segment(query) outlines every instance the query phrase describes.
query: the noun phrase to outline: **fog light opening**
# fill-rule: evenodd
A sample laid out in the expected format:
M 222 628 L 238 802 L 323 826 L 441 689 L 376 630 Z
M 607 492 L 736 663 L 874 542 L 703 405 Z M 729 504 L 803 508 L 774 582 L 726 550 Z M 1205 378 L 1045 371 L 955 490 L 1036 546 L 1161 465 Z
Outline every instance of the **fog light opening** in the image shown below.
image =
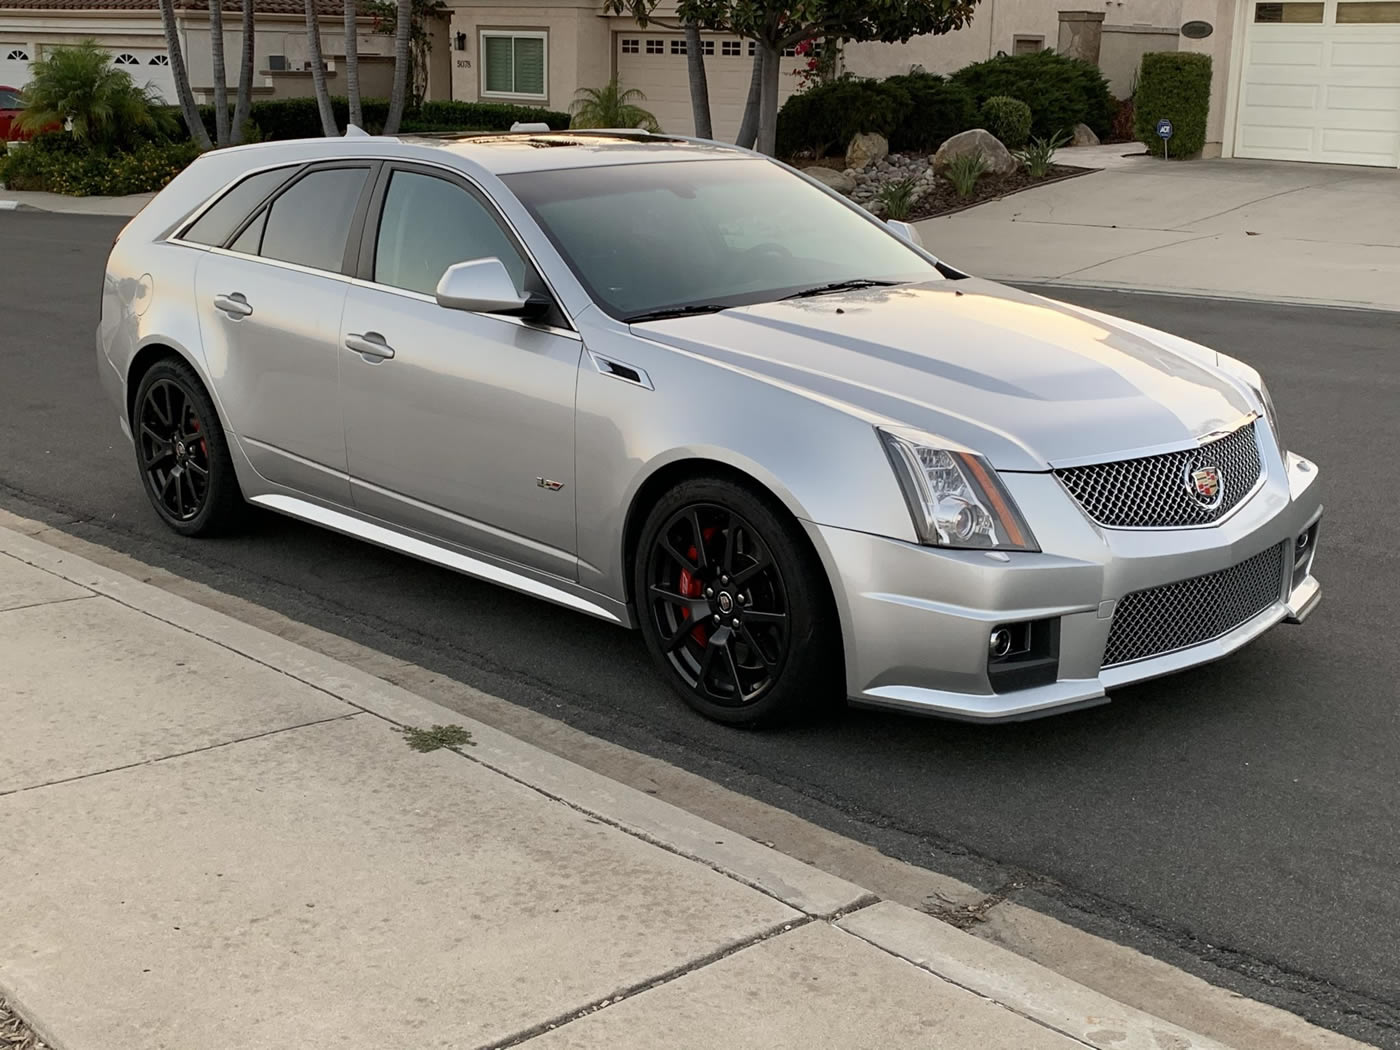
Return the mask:
M 1012 639 L 1010 631 L 1004 628 L 997 628 L 991 632 L 989 642 L 989 653 L 995 659 L 1005 658 L 1011 651 Z

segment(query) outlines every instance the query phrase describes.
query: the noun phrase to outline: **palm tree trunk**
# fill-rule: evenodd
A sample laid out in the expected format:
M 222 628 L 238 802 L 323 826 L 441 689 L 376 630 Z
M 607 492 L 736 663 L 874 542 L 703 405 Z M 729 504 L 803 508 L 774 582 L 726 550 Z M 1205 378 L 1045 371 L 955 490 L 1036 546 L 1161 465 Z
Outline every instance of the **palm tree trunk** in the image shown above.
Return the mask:
M 684 26 L 692 110 L 695 136 L 706 139 L 713 138 L 711 114 L 706 70 L 699 27 L 695 22 L 686 22 Z
M 193 97 L 179 39 L 172 0 L 159 0 L 159 4 L 172 77 L 174 81 L 179 105 L 187 127 L 192 138 L 199 147 L 206 150 L 212 147 L 212 143 L 201 118 Z
M 772 157 L 776 150 L 776 123 L 778 106 L 780 53 L 773 43 L 766 41 L 759 41 L 759 50 L 763 61 L 756 149 Z
M 361 103 L 358 62 L 357 19 L 357 0 L 344 0 L 345 50 L 345 61 L 346 83 L 349 111 L 348 122 L 363 129 L 363 119 Z
M 746 149 L 752 149 L 756 143 L 763 71 L 763 53 L 756 50 L 754 58 L 750 84 L 741 124 L 735 144 Z
M 230 144 L 230 137 L 223 27 L 223 0 L 209 0 L 210 35 L 216 134 L 215 139 L 218 146 L 223 147 Z
M 411 62 L 410 44 L 412 27 L 412 0 L 397 0 L 395 34 L 395 69 L 389 110 L 383 130 L 384 135 L 397 135 L 405 105 Z
M 230 138 L 230 142 L 235 145 L 242 142 L 245 125 L 250 118 L 255 39 L 254 20 L 254 0 L 242 0 L 241 10 L 242 38 L 237 94 Z
M 339 131 L 329 97 L 322 54 L 317 0 L 304 0 L 307 27 L 308 47 L 312 70 L 312 78 L 324 135 L 328 137 L 336 137 Z

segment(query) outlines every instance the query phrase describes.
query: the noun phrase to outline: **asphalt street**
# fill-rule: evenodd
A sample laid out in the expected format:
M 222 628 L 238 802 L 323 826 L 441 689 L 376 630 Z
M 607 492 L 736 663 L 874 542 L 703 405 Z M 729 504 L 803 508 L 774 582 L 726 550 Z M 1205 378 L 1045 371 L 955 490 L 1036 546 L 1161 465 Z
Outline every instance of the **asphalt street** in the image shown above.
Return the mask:
M 948 872 L 1296 1011 L 1317 1023 L 1390 1047 L 1400 1047 L 1400 649 L 1396 641 L 1400 465 L 1400 315 L 1076 290 L 1056 295 L 1195 338 L 1247 360 L 1268 376 L 1288 444 L 1321 464 L 1327 506 L 1316 569 L 1325 589 L 1324 603 L 1305 627 L 1280 627 L 1226 661 L 1121 692 L 1110 706 L 1031 723 L 983 727 L 855 710 L 805 729 L 763 734 L 727 730 L 694 717 L 654 675 L 637 635 L 290 520 L 261 515 L 243 536 L 215 541 L 183 541 L 162 528 L 141 493 L 131 453 L 97 384 L 93 346 L 103 260 L 122 219 L 12 212 L 0 216 L 0 505 L 551 715 L 596 735 L 667 760 L 918 864 Z

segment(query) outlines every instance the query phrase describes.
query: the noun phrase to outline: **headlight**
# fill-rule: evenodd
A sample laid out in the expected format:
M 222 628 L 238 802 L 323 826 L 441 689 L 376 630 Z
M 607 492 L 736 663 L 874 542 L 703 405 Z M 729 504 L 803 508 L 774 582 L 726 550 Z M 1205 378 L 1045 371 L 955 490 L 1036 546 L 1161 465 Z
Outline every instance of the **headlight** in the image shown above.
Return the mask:
M 1287 461 L 1287 449 L 1282 436 L 1275 407 L 1267 386 L 1261 378 L 1255 390 L 1259 397 L 1264 408 L 1265 416 L 1268 424 L 1277 444 L 1280 455 Z
M 879 432 L 906 498 L 921 543 L 956 548 L 1019 550 L 1039 550 L 1030 530 L 992 468 L 979 456 L 960 450 L 944 449 L 922 443 L 919 433 L 898 432 L 881 428 Z
M 1257 370 L 1241 361 L 1224 354 L 1217 354 L 1218 366 L 1246 383 L 1262 408 L 1265 419 L 1277 445 L 1280 455 L 1286 459 L 1287 449 L 1281 434 L 1276 409 L 1266 384 Z

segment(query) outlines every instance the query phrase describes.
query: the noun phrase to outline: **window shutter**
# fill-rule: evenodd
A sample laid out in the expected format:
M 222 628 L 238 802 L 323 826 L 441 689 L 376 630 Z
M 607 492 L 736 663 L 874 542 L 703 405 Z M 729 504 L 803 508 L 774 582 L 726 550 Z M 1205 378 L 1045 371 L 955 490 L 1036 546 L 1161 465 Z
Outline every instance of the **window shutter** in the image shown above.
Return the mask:
M 514 91 L 513 38 L 502 36 L 488 36 L 483 39 L 483 55 L 486 63 L 485 78 L 486 91 L 494 93 L 510 93 Z

